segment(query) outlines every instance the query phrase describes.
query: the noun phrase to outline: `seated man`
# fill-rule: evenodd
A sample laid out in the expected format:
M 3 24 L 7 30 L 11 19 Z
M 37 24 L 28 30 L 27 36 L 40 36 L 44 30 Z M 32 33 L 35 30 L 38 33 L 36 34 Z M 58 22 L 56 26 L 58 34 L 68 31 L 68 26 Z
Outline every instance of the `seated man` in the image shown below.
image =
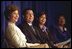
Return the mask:
M 65 19 L 64 15 L 60 15 L 58 18 L 58 24 L 52 28 L 53 30 L 52 29 L 53 36 L 55 40 L 55 44 L 56 42 L 57 44 L 58 45 L 60 45 L 59 43 L 61 43 L 61 46 L 62 45 L 66 45 L 64 44 L 67 43 L 66 44 L 70 42 L 70 33 L 68 31 L 65 25 Z M 63 41 L 67 41 L 65 42 Z M 67 42 L 68 40 L 69 42 Z

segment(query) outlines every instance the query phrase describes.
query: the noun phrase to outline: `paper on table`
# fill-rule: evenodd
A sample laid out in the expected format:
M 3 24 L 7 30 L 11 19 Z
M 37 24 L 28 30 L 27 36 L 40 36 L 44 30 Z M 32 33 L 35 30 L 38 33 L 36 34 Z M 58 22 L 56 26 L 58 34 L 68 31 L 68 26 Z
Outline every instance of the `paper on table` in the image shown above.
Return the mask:
M 60 43 L 54 44 L 55 46 L 58 45 L 62 45 L 62 46 L 70 42 L 71 40 L 71 38 L 65 41 Z
M 33 46 L 37 46 L 41 44 L 38 43 L 33 43 L 35 44 L 31 43 L 26 43 L 27 47 Z

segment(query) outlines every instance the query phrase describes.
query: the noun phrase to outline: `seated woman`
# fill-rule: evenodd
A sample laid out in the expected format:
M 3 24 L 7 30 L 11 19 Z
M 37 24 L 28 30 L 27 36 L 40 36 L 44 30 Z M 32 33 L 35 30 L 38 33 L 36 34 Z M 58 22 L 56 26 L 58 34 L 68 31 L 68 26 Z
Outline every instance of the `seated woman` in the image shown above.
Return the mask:
M 6 34 L 5 32 L 6 39 L 9 46 L 9 48 L 13 48 L 14 47 L 14 48 L 24 48 L 27 47 L 30 48 L 30 47 L 36 48 L 35 46 L 40 46 L 40 44 L 39 43 L 34 43 L 33 45 L 32 43 L 27 43 L 27 41 L 25 35 L 21 32 L 21 30 L 16 26 L 16 22 L 18 21 L 18 18 L 19 18 L 19 11 L 18 11 L 18 8 L 15 5 L 11 5 L 9 6 L 5 9 L 5 17 L 7 21 L 7 25 L 5 29 Z M 43 47 L 46 46 L 46 44 Z M 34 46 L 34 47 L 33 46 Z
M 49 33 L 49 29 L 45 26 L 46 20 L 46 16 L 45 12 L 41 12 L 39 16 L 39 21 L 38 19 L 39 23 L 38 21 L 38 26 L 37 26 L 39 31 L 40 39 L 41 43 L 47 43 L 50 47 L 55 48 L 57 47 L 55 45 L 54 47 L 53 38 L 50 32 Z
M 65 19 L 64 15 L 59 15 L 58 20 L 57 18 L 58 21 L 57 22 L 58 24 L 54 26 L 53 26 L 52 30 L 53 29 L 52 31 L 54 39 L 55 39 L 55 43 L 58 43 L 55 45 L 60 45 L 60 48 L 63 44 L 64 45 L 70 42 L 71 41 L 70 36 L 70 34 L 67 29 L 65 25 Z

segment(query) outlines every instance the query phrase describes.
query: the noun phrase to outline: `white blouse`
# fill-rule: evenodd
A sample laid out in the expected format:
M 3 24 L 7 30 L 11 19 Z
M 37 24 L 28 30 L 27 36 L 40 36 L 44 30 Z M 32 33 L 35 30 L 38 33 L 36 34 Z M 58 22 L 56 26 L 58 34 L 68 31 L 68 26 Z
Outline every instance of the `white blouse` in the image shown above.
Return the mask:
M 8 22 L 8 25 L 6 29 L 6 33 L 5 33 L 7 41 L 9 45 L 10 46 L 19 48 L 20 47 L 26 47 L 26 41 L 27 41 L 25 36 L 21 31 L 14 23 L 10 22 Z

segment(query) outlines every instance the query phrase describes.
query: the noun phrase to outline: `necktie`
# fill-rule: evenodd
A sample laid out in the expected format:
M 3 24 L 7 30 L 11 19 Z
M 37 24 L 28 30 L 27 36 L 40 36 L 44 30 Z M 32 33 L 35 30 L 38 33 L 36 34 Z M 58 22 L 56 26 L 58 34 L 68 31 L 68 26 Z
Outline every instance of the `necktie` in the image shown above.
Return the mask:
M 36 34 L 35 31 L 34 27 L 31 25 L 32 31 L 33 29 L 34 34 Z

